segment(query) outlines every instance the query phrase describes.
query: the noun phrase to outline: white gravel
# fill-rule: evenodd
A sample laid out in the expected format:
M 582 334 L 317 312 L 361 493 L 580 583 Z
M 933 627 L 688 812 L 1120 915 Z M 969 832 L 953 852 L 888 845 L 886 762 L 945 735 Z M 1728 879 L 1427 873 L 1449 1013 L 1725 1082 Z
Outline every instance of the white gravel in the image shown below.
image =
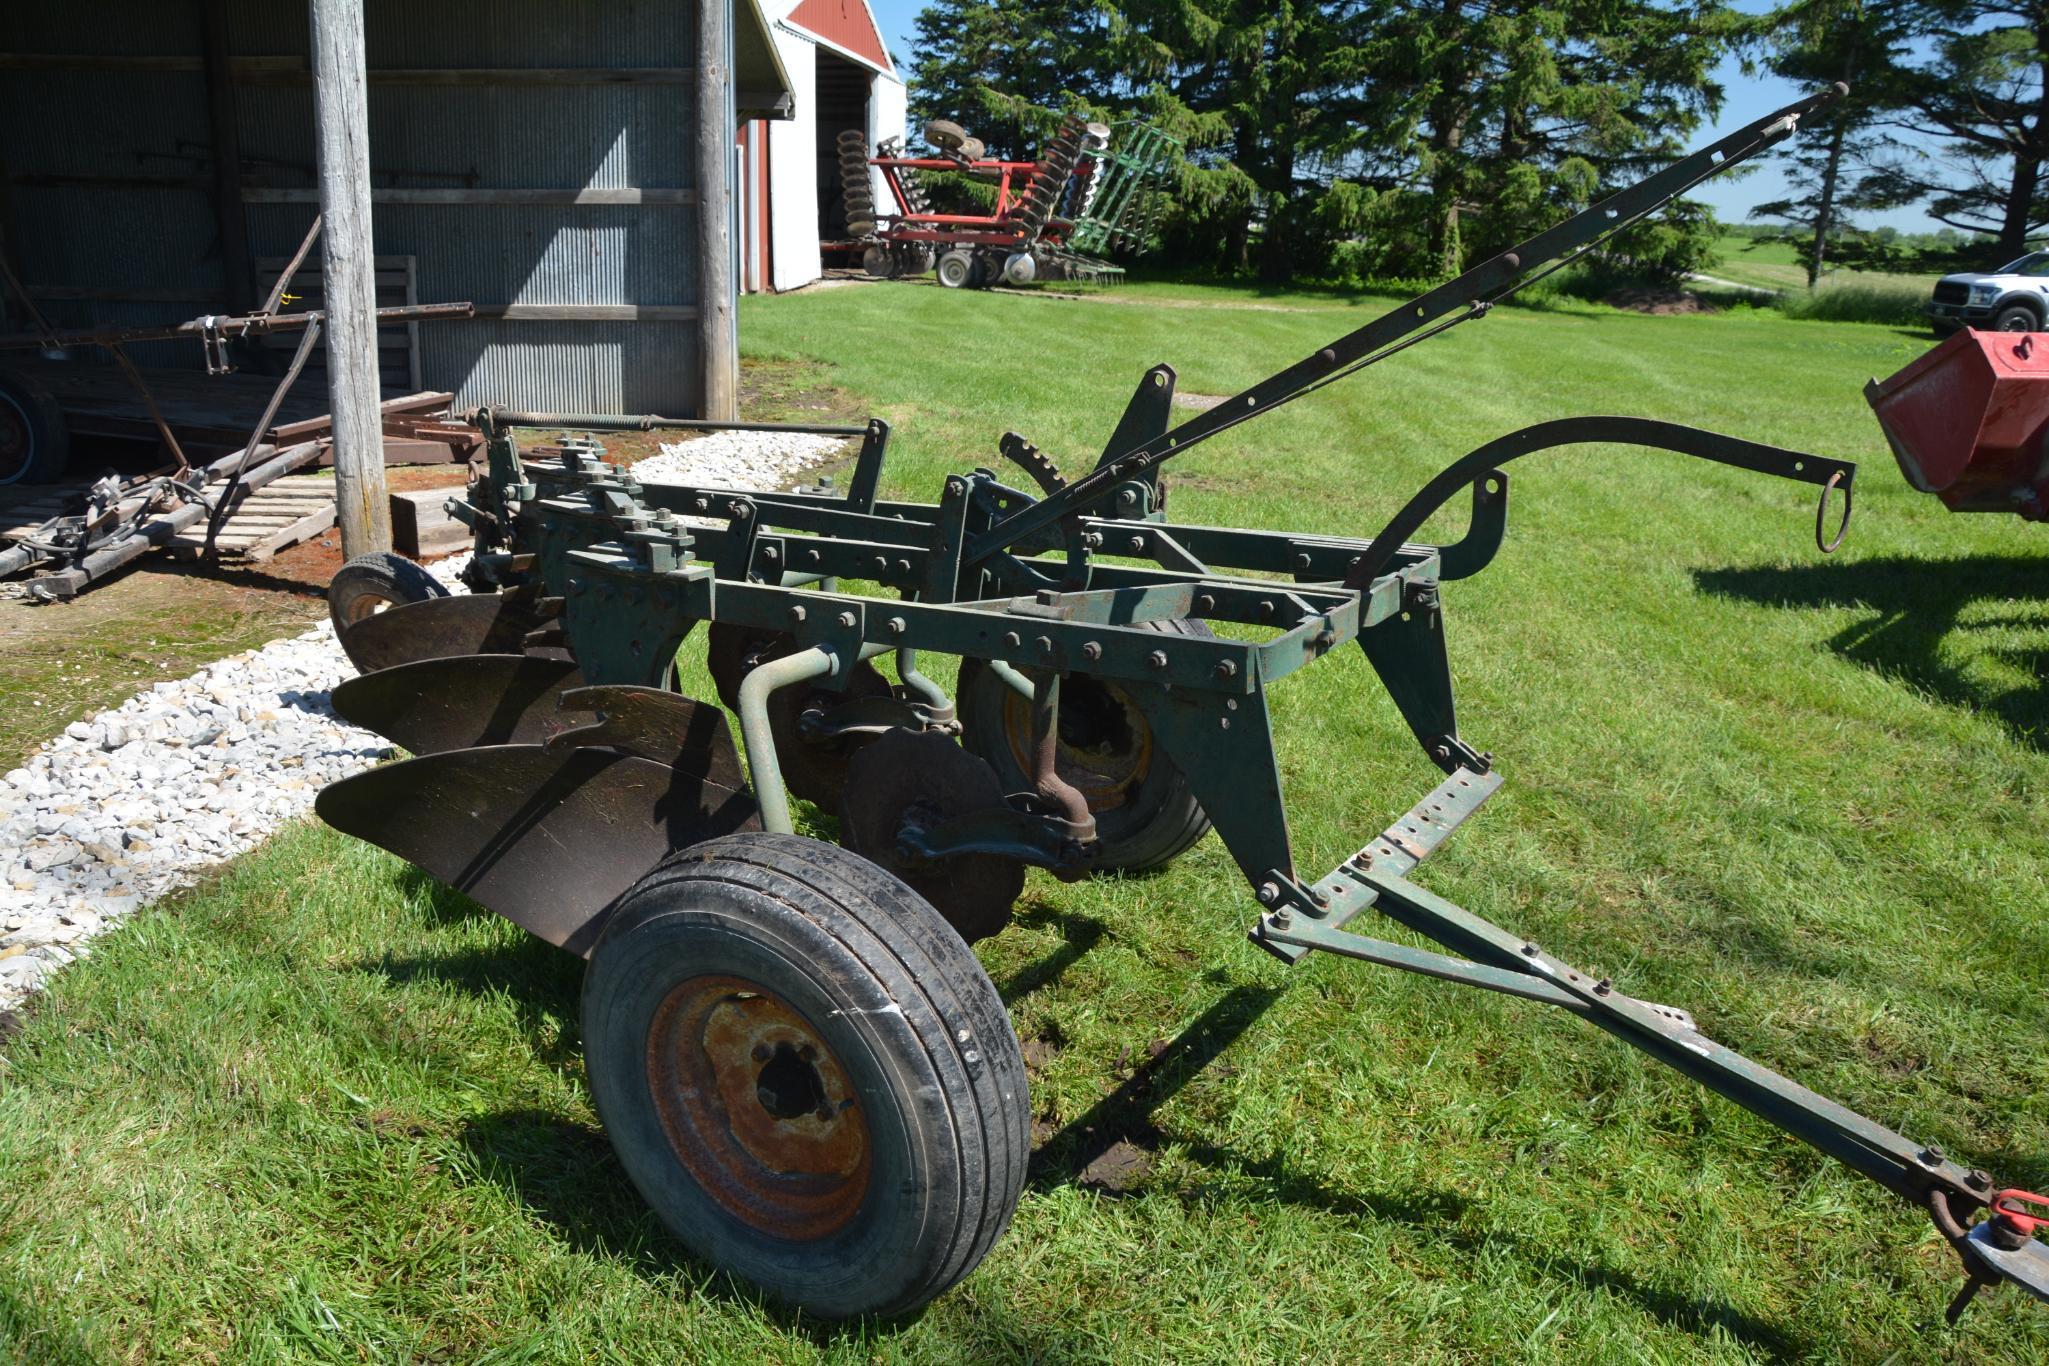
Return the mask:
M 700 483 L 732 488 L 776 488 L 784 485 L 796 474 L 811 467 L 838 458 L 851 449 L 848 439 L 810 434 L 736 431 L 715 433 L 675 443 L 663 443 L 660 454 L 642 459 L 631 468 L 634 477 L 644 483 Z
M 209 665 L 184 680 L 160 682 L 114 709 L 73 724 L 0 781 L 0 1010 L 12 1009 L 64 964 L 87 953 L 90 939 L 207 869 L 251 849 L 279 827 L 306 814 L 321 787 L 391 755 L 383 739 L 340 722 L 329 707 L 329 689 L 354 672 L 326 622 L 310 631 Z M 642 481 L 693 482 L 735 487 L 779 487 L 807 467 L 842 454 L 842 440 L 793 434 L 721 433 L 666 446 L 633 470 Z M 452 588 L 466 554 L 430 566 Z

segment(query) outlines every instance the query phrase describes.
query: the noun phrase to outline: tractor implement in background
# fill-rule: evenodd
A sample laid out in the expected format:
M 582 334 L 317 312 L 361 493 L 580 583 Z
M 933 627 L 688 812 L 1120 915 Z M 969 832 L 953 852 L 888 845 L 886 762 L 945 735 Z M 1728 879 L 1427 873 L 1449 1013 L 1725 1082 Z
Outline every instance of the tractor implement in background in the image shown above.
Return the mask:
M 560 425 L 590 432 L 704 427 L 681 419 L 477 411 L 489 459 L 456 511 L 477 533 L 468 580 L 483 608 L 388 586 L 381 614 L 358 583 L 337 600 L 344 647 L 369 674 L 336 690 L 337 709 L 411 747 L 416 757 L 330 785 L 317 808 L 334 826 L 398 853 L 542 937 L 588 959 L 581 1015 L 592 1097 L 623 1166 L 669 1227 L 707 1260 L 821 1316 L 914 1310 L 968 1274 L 1004 1229 L 1024 1182 L 1031 1115 L 1017 1036 L 968 942 L 1002 930 L 1029 867 L 1069 880 L 1165 866 L 1214 829 L 1251 890 L 1250 941 L 1287 965 L 1321 952 L 1562 1008 L 1779 1126 L 1922 1210 L 1957 1252 L 1970 1295 L 2004 1281 L 2049 1298 L 2049 1250 L 2034 1235 L 2041 1202 L 1823 1097 L 1714 1041 L 1684 1008 L 1656 1002 L 1431 892 L 1419 868 L 1503 783 L 1459 726 L 1444 632 L 1446 586 L 1482 571 L 1504 544 L 1511 459 L 1579 442 L 1666 451 L 1809 486 L 1825 550 L 1832 498 L 1846 519 L 1854 465 L 1639 416 L 1538 422 L 1457 460 L 1371 538 L 1179 524 L 1166 520 L 1162 466 L 1180 452 L 1459 323 L 1727 166 L 1780 143 L 1839 87 L 1778 111 L 1370 323 L 1215 407 L 1171 427 L 1174 371 L 1149 370 L 1093 467 L 1073 478 L 1015 432 L 998 448 L 1019 479 L 981 468 L 948 477 L 932 504 L 878 497 L 887 427 L 843 429 L 862 443 L 846 493 L 641 483 L 587 438 L 523 454 L 517 429 Z M 1267 698 L 1290 674 L 1357 645 L 1440 776 L 1425 797 L 1332 870 L 1297 866 Z M 675 695 L 677 653 L 700 642 L 722 706 Z M 1431 512 L 1469 497 L 1469 527 L 1448 545 L 1412 540 Z M 838 814 L 838 845 L 796 835 L 793 796 Z M 1432 942 L 1429 949 L 1364 932 L 1370 912 Z M 961 660 L 951 697 L 922 668 L 935 652 Z
M 864 133 L 852 129 L 839 135 L 838 150 L 849 234 L 865 245 L 863 267 L 881 279 L 935 272 L 942 286 L 975 288 L 1046 281 L 1117 282 L 1124 271 L 1106 259 L 1111 250 L 1134 256 L 1144 251 L 1165 208 L 1179 142 L 1143 122 L 1095 123 L 1069 114 L 1033 162 L 986 158 L 984 144 L 950 120 L 928 121 L 924 135 L 935 151 L 927 157 L 906 156 L 899 139 L 885 140 L 870 157 Z M 923 176 L 937 171 L 961 174 L 987 183 L 994 200 L 985 214 L 934 212 Z M 888 197 L 878 203 L 873 186 L 879 178 Z

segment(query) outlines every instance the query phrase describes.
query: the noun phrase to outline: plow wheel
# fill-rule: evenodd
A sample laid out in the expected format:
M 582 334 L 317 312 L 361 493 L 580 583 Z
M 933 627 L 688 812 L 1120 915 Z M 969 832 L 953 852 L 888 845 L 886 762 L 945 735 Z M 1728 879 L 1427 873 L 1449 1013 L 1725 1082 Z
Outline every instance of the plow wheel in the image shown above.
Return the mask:
M 864 251 L 862 260 L 864 269 L 871 277 L 883 279 L 893 278 L 900 272 L 900 259 L 886 247 L 879 245 L 871 245 Z
M 887 680 L 868 663 L 856 663 L 847 679 L 825 679 L 783 687 L 769 695 L 767 709 L 780 772 L 789 792 L 829 811 L 836 810 L 848 780 L 849 761 L 872 737 L 859 735 L 815 740 L 804 733 L 805 713 L 825 714 L 846 703 L 862 699 L 887 698 L 893 694 Z M 709 632 L 708 665 L 722 701 L 737 715 L 739 708 L 739 688 L 746 675 L 759 665 L 795 651 L 795 641 L 785 633 L 714 623 Z
M 1027 1081 L 1018 1044 L 992 983 L 963 943 L 902 883 L 845 850 L 794 836 L 754 834 L 709 841 L 669 861 L 625 893 L 592 955 L 582 994 L 582 1029 L 593 1101 L 623 1167 L 656 1214 L 698 1256 L 809 1312 L 831 1318 L 902 1314 L 925 1304 L 970 1273 L 1007 1225 L 1022 1187 L 1029 1150 Z
M 930 145 L 946 151 L 959 151 L 969 139 L 962 125 L 952 121 L 935 119 L 927 122 L 924 127 L 924 136 Z
M 1180 768 L 1155 745 L 1148 721 L 1118 683 L 1072 673 L 1062 680 L 1057 763 L 1058 776 L 1081 791 L 1096 822 L 1103 849 L 1097 866 L 1104 870 L 1140 871 L 1163 867 L 1202 838 L 1211 826 Z M 1031 789 L 1031 703 L 978 661 L 970 658 L 961 667 L 957 696 L 965 749 L 989 762 L 1005 792 Z M 1153 629 L 1206 637 L 1208 629 L 1193 621 L 1152 622 Z
M 449 596 L 448 590 L 419 565 L 392 552 L 377 552 L 352 559 L 335 572 L 327 593 L 331 620 L 338 637 L 345 638 L 351 626 L 394 607 Z
M 964 854 L 941 859 L 909 858 L 898 849 L 898 836 L 907 824 L 929 829 L 959 815 L 1008 806 L 996 770 L 943 735 L 897 730 L 884 735 L 854 757 L 840 814 L 842 844 L 901 879 L 926 899 L 967 944 L 992 935 L 1006 927 L 1025 878 L 1021 862 L 994 854 Z

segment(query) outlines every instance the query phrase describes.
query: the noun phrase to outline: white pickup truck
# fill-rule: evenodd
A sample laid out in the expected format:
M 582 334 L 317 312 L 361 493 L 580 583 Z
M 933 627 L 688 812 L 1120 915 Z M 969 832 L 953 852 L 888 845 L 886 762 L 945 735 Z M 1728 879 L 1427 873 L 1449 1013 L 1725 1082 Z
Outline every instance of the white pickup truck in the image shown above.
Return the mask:
M 1947 335 L 1966 325 L 1981 330 L 2023 332 L 2042 331 L 2049 322 L 2049 252 L 2033 252 L 1993 272 L 1950 274 L 1937 282 L 1926 310 L 1938 335 Z

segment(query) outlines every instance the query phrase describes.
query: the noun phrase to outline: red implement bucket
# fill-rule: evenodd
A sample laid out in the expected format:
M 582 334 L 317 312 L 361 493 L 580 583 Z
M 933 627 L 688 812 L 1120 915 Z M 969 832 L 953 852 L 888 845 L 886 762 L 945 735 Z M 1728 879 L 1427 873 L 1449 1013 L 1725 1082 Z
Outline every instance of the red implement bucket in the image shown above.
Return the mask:
M 1953 511 L 2013 511 L 2030 520 L 2049 518 L 2049 455 L 2043 438 L 2049 434 L 2049 334 L 1967 331 L 1955 334 L 1889 378 L 1870 381 L 1865 390 L 1905 477 L 1916 489 L 1934 493 Z

